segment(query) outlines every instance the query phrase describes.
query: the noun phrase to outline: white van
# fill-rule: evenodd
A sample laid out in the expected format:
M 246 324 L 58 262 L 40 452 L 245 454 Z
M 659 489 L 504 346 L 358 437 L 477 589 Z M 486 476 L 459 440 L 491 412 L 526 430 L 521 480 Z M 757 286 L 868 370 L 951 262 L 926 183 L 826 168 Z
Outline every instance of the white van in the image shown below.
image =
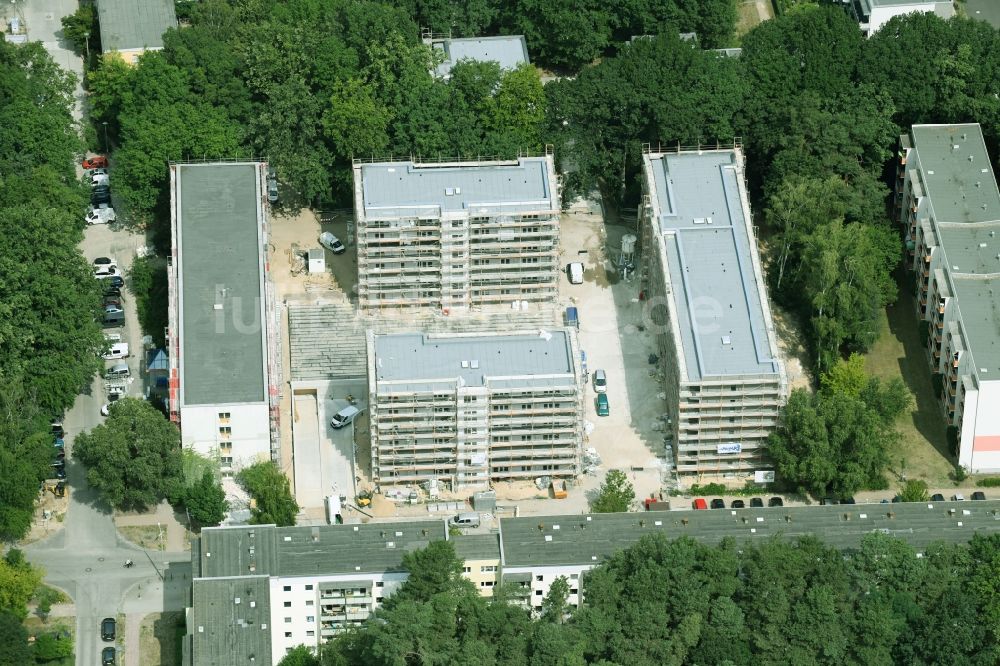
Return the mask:
M 361 410 L 353 406 L 348 406 L 338 412 L 331 420 L 331 427 L 335 429 L 341 428 L 353 422 L 360 414 Z
M 582 284 L 584 279 L 584 267 L 582 263 L 578 262 L 575 262 L 568 264 L 566 269 L 569 280 L 571 284 Z
M 461 513 L 455 516 L 451 519 L 450 524 L 457 527 L 470 527 L 474 528 L 480 526 L 480 514 L 473 512 L 468 512 L 466 513 Z

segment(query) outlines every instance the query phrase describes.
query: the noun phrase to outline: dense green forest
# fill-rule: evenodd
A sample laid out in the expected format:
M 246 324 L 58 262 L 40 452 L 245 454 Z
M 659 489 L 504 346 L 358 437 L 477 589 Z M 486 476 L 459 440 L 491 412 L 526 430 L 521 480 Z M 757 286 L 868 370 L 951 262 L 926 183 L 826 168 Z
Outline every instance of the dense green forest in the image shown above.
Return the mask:
M 280 666 L 403 666 L 425 664 L 572 666 L 587 664 L 649 666 L 692 664 L 738 666 L 831 665 L 992 665 L 1000 661 L 1000 536 L 975 536 L 968 545 L 932 545 L 921 556 L 905 541 L 873 533 L 856 552 L 844 554 L 813 538 L 738 546 L 731 539 L 713 547 L 686 538 L 670 541 L 661 535 L 649 536 L 583 576 L 584 604 L 576 610 L 566 604 L 569 585 L 553 583 L 537 620 L 517 604 L 517 588 L 500 588 L 495 599 L 484 599 L 462 575 L 451 542 L 436 542 L 403 558 L 411 577 L 361 628 L 347 631 L 327 644 L 318 658 L 303 648 L 285 658 Z
M 97 370 L 103 340 L 95 320 L 100 308 L 100 296 L 91 269 L 77 247 L 81 239 L 88 192 L 76 178 L 75 166 L 83 148 L 71 112 L 73 77 L 58 68 L 39 42 L 17 47 L 0 40 L 0 542 L 18 539 L 29 529 L 40 482 L 51 474 L 52 437 L 49 433 L 50 418 L 60 417 Z

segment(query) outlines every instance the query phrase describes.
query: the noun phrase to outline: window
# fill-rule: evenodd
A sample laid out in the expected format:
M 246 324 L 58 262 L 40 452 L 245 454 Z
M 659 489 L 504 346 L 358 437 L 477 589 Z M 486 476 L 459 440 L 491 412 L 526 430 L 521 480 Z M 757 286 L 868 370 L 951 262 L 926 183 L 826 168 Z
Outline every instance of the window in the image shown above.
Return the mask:
M 314 600 L 306 600 L 305 605 L 308 606 L 313 606 L 314 604 Z
M 290 617 L 285 617 L 284 619 L 284 623 L 290 623 L 292 622 L 292 618 Z
M 376 587 L 380 588 L 384 587 L 384 582 L 381 581 L 377 581 L 375 584 Z
M 380 603 L 382 602 L 384 598 L 380 596 L 378 597 L 376 597 L 376 603 Z
M 291 638 L 292 636 L 292 632 L 284 632 L 284 637 L 287 638 Z
M 285 601 L 282 605 L 286 608 L 290 608 L 292 604 L 291 605 L 291 601 Z
M 535 579 L 537 582 L 542 582 L 544 578 L 543 575 L 537 575 L 536 574 Z
M 541 590 L 536 590 L 535 593 L 536 596 L 541 596 L 543 593 L 543 591 Z
M 481 581 L 480 583 L 480 587 L 483 588 L 490 588 L 494 586 L 494 581 Z
M 308 584 L 304 586 L 306 591 L 310 591 L 313 590 L 313 586 L 312 584 Z
M 231 467 L 234 459 L 230 456 L 220 456 L 220 462 L 221 466 L 226 467 Z
M 498 571 L 497 570 L 497 566 L 493 565 L 488 565 L 484 566 L 481 566 L 480 569 L 481 573 L 494 572 Z
M 306 632 L 306 636 L 309 637 L 313 637 L 316 635 L 315 634 L 314 630 L 307 630 Z
M 314 622 L 315 620 L 315 616 L 307 616 L 306 619 L 307 622 Z
M 283 586 L 283 591 L 285 592 L 289 592 L 291 591 L 291 587 L 290 585 L 287 585 Z
M 228 423 L 232 415 L 228 412 L 219 412 L 218 415 L 218 419 L 220 423 Z
M 463 567 L 463 573 L 471 573 L 471 567 L 467 566 Z

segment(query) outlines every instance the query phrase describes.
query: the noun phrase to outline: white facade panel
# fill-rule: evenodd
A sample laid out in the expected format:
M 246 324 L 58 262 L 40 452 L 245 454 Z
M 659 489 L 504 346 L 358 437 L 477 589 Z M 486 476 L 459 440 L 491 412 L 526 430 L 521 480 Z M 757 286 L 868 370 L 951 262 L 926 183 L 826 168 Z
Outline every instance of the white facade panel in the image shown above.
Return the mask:
M 182 426 L 181 431 L 182 445 L 210 458 L 220 457 L 222 469 L 237 471 L 243 467 L 271 457 L 269 409 L 267 403 L 253 403 L 249 404 L 181 406 L 180 410 Z

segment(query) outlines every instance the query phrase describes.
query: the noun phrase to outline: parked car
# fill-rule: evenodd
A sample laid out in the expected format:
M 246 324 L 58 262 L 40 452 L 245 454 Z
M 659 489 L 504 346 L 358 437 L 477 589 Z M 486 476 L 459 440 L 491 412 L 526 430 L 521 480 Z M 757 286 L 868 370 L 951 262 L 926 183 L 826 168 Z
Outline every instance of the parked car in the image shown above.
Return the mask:
M 85 169 L 108 168 L 108 161 L 105 155 L 96 155 L 89 158 L 85 158 L 82 162 L 82 167 Z
M 124 286 L 124 279 L 119 275 L 108 276 L 107 280 L 106 285 L 112 287 L 120 288 Z
M 111 262 L 106 264 L 94 264 L 94 274 L 99 277 L 103 277 L 115 275 L 119 275 L 120 273 L 117 263 Z
M 106 360 L 111 360 L 128 358 L 130 355 L 129 344 L 124 342 L 112 344 L 108 351 L 103 354 L 103 358 Z
M 965 501 L 965 499 L 964 495 L 960 493 L 956 493 L 953 497 L 953 501 Z
M 971 499 L 975 501 L 982 501 L 986 500 L 986 497 L 984 493 L 985 492 L 977 491 L 972 493 Z
M 762 498 L 756 497 L 750 499 L 750 508 L 762 508 L 764 505 Z
M 267 180 L 267 195 L 269 203 L 273 204 L 278 201 L 278 185 L 276 177 L 269 176 Z
M 106 305 L 104 308 L 104 313 L 105 317 L 117 315 L 124 314 L 124 310 L 118 305 Z
M 105 172 L 101 173 L 92 173 L 90 177 L 90 184 L 93 189 L 99 186 L 109 186 L 109 175 Z
M 783 507 L 783 500 L 781 497 L 775 496 L 769 499 L 768 504 L 769 507 Z
M 119 378 L 125 378 L 130 376 L 130 372 L 127 363 L 119 362 L 107 369 L 105 373 L 105 377 L 110 379 Z
M 940 493 L 936 493 L 931 496 L 931 501 L 936 502 L 945 502 L 945 498 L 942 493 L 941 495 Z
M 600 393 L 597 395 L 596 412 L 598 416 L 609 416 L 610 412 L 609 401 L 606 393 Z
M 354 406 L 347 406 L 336 413 L 331 420 L 331 427 L 335 429 L 341 428 L 351 423 L 361 414 L 361 410 Z
M 51 434 L 61 437 L 64 432 L 63 424 L 61 420 L 53 420 L 50 424 L 50 429 Z
M 849 496 L 850 497 L 843 498 L 840 500 L 840 504 L 845 505 L 852 505 L 856 504 L 856 502 L 854 498 Z
M 346 249 L 342 242 L 333 234 L 329 232 L 322 232 L 319 238 L 320 244 L 325 248 L 335 254 L 340 254 L 346 251 Z
M 106 647 L 102 650 L 102 666 L 115 666 L 116 662 L 116 651 L 115 647 L 110 646 Z
M 825 497 L 821 499 L 821 505 L 827 506 L 830 505 L 834 505 L 838 503 L 832 498 L 830 497 Z
M 118 287 L 110 286 L 105 288 L 103 293 L 104 297 L 121 297 L 121 289 Z
M 97 206 L 91 206 L 85 217 L 85 222 L 89 225 L 106 224 L 111 223 L 116 221 L 116 214 L 113 208 L 106 204 L 102 204 Z
M 105 265 L 110 265 L 115 264 L 115 261 L 108 257 L 102 257 L 104 256 L 95 258 L 93 262 L 92 262 L 95 269 L 100 266 Z
M 707 510 L 708 506 L 705 499 L 701 498 L 696 498 L 693 502 L 693 508 L 696 510 Z
M 106 186 L 96 186 L 91 193 L 91 204 L 95 206 L 103 204 L 111 204 L 110 189 Z
M 731 508 L 736 509 L 740 509 L 745 508 L 745 502 L 740 499 L 736 499 L 731 502 Z
M 602 369 L 595 370 L 593 380 L 594 390 L 599 393 L 605 393 L 607 390 L 606 372 Z
M 711 509 L 725 509 L 725 502 L 720 498 L 712 499 L 710 505 Z
M 111 641 L 115 640 L 116 630 L 116 619 L 109 617 L 103 619 L 101 623 L 101 636 L 104 641 Z

